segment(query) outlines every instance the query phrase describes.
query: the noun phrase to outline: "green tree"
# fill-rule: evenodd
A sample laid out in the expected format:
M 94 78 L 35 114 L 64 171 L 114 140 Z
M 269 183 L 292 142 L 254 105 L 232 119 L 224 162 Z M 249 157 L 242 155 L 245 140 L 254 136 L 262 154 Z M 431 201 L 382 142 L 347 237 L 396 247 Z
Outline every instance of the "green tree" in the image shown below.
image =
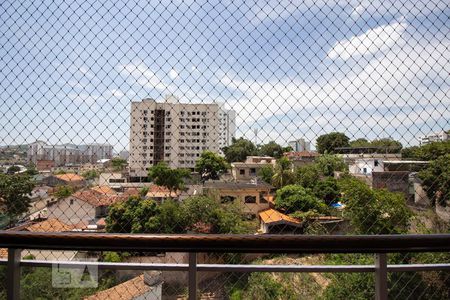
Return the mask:
M 350 142 L 350 147 L 367 147 L 371 145 L 371 144 L 367 139 L 363 138 L 359 138 Z
M 315 163 L 320 173 L 324 176 L 333 176 L 335 171 L 339 171 L 341 172 L 346 171 L 349 169 L 348 168 L 344 161 L 341 157 L 335 155 L 329 154 L 324 154 L 315 159 Z
M 148 172 L 149 179 L 153 181 L 157 185 L 165 187 L 169 190 L 170 194 L 175 191 L 184 189 L 185 183 L 185 179 L 190 178 L 190 171 L 186 169 L 172 169 L 164 162 L 159 162 L 158 164 L 150 168 Z
M 159 220 L 161 225 L 161 232 L 169 234 L 172 233 L 184 233 L 187 226 L 187 221 L 189 220 L 184 219 L 182 210 L 179 202 L 171 200 L 166 200 L 160 204 L 159 210 L 160 210 L 159 216 Z
M 145 198 L 150 189 L 149 187 L 145 186 L 143 187 L 139 190 L 139 197 L 143 199 Z
M 371 142 L 371 146 L 376 147 L 380 147 L 384 149 L 386 151 L 384 152 L 392 153 L 396 153 L 400 152 L 403 147 L 401 143 L 398 141 L 394 140 L 390 138 L 381 138 L 383 139 L 378 139 L 374 140 Z
M 432 201 L 433 204 L 438 203 L 443 206 L 446 206 L 448 201 L 450 200 L 450 154 L 446 154 L 446 155 L 438 157 L 436 160 L 432 161 L 426 169 L 419 172 L 419 177 L 423 182 L 423 186 L 428 196 Z
M 127 162 L 126 160 L 119 157 L 115 157 L 111 159 L 111 165 L 113 169 L 113 170 L 118 171 L 123 171 L 127 164 Z
M 345 212 L 353 227 L 356 234 L 392 234 L 405 233 L 409 226 L 412 215 L 406 204 L 403 194 L 390 192 L 384 189 L 371 189 L 363 182 L 355 178 L 348 175 L 338 181 L 339 186 L 344 195 L 344 202 L 346 206 Z
M 447 141 L 433 142 L 419 147 L 417 146 L 402 149 L 402 158 L 406 159 L 417 160 L 435 160 L 440 157 L 450 153 L 450 140 Z
M 6 173 L 11 175 L 12 174 L 18 173 L 21 169 L 19 166 L 13 165 L 14 166 L 10 166 L 7 170 Z
M 18 174 L 10 175 L 0 174 L 0 207 L 8 217 L 11 225 L 16 221 L 18 217 L 27 212 L 30 206 L 30 201 L 31 201 L 29 196 L 33 189 L 35 185 L 34 181 L 28 176 L 23 174 Z
M 231 167 L 224 158 L 215 153 L 211 151 L 205 151 L 201 154 L 200 158 L 196 161 L 195 170 L 200 173 L 202 180 L 218 180 L 221 174 L 227 171 Z
M 226 160 L 231 163 L 232 162 L 244 162 L 247 156 L 256 155 L 257 153 L 257 149 L 255 145 L 250 141 L 241 137 L 241 138 L 238 139 L 234 138 L 232 140 L 232 144 L 229 146 L 223 148 L 223 151 L 225 155 Z
M 272 179 L 274 174 L 274 170 L 273 166 L 269 165 L 266 165 L 264 166 L 258 170 L 258 177 L 260 177 L 263 181 L 267 183 L 272 184 Z
M 99 177 L 99 173 L 95 170 L 88 170 L 84 172 L 81 175 L 84 179 L 88 180 L 92 180 Z
M 70 186 L 57 186 L 55 189 L 54 195 L 59 199 L 62 199 L 68 197 L 74 193 L 74 188 Z
M 311 210 L 314 210 L 318 212 L 325 212 L 327 208 L 323 201 L 317 198 L 310 190 L 298 185 L 288 185 L 276 191 L 275 206 L 277 209 L 282 210 L 287 214 L 290 214 L 299 211 L 307 212 Z
M 281 158 L 277 160 L 274 168 L 274 172 L 272 178 L 272 183 L 275 187 L 280 188 L 289 184 L 290 184 L 294 183 L 295 179 L 295 175 L 292 168 L 292 164 L 289 159 L 285 157 L 281 157 Z
M 335 148 L 342 147 L 348 147 L 350 146 L 349 142 L 349 138 L 343 133 L 336 132 L 332 132 L 332 133 L 325 134 L 318 137 L 316 143 L 316 148 L 318 152 L 322 154 L 325 153 L 334 153 Z
M 187 221 L 186 226 L 191 229 L 195 228 L 197 224 L 203 224 L 211 229 L 211 233 L 241 233 L 243 229 L 242 214 L 240 207 L 236 204 L 223 205 L 211 198 L 204 196 L 193 196 L 184 200 L 181 205 L 182 219 Z
M 36 168 L 34 164 L 30 164 L 27 168 L 26 174 L 30 176 L 33 176 L 39 174 L 39 173 Z
M 127 201 L 121 202 L 117 202 L 110 207 L 106 219 L 106 231 L 114 233 L 159 233 L 161 226 L 159 217 L 160 209 L 156 202 L 152 200 L 143 200 L 138 197 L 132 196 Z
M 328 177 L 323 180 L 318 181 L 314 188 L 314 193 L 318 198 L 323 200 L 327 205 L 330 205 L 336 202 L 340 194 L 339 188 L 337 184 L 337 180 L 331 177 Z
M 264 156 L 268 156 L 272 157 L 279 158 L 283 155 L 283 147 L 278 144 L 274 141 L 270 141 L 269 143 L 261 145 L 258 148 L 258 155 Z
M 249 278 L 248 283 L 248 287 L 245 292 L 246 298 L 251 299 L 263 300 L 290 299 L 286 293 L 283 285 L 272 277 L 270 273 L 252 273 Z
M 290 146 L 286 146 L 282 148 L 282 152 L 284 153 L 293 151 L 293 148 Z
M 310 165 L 307 165 L 297 168 L 296 173 L 296 183 L 304 187 L 305 188 L 314 189 L 315 186 L 320 179 L 320 173 L 315 163 Z

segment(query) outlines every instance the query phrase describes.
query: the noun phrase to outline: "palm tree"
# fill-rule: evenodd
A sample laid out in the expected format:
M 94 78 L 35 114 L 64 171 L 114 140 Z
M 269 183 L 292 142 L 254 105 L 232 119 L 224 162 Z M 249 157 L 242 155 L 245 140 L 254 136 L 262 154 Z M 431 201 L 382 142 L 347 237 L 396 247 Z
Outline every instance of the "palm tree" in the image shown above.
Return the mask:
M 278 159 L 274 168 L 274 174 L 272 178 L 272 183 L 275 187 L 280 188 L 289 184 L 293 184 L 295 178 L 291 163 L 289 159 L 285 157 L 280 157 L 282 158 Z

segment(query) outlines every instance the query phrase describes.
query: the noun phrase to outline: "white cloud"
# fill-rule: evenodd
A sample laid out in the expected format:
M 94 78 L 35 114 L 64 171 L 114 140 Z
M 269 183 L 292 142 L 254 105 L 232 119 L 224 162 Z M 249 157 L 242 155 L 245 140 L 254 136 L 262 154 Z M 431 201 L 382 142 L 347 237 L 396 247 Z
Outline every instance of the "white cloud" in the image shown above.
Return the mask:
M 363 56 L 368 54 L 372 54 L 389 49 L 397 43 L 398 43 L 407 26 L 403 19 L 394 23 L 377 27 L 373 29 L 371 29 L 360 35 L 351 37 L 350 39 L 346 39 L 338 42 L 329 50 L 327 54 L 329 58 L 333 59 L 340 58 L 344 60 L 357 56 Z
M 222 77 L 221 83 L 233 90 L 239 91 L 228 103 L 237 111 L 238 125 L 244 130 L 255 122 L 264 123 L 264 120 L 289 118 L 297 120 L 295 126 L 302 127 L 305 123 L 308 128 L 316 128 L 316 134 L 323 129 L 343 129 L 357 131 L 364 127 L 365 132 L 369 132 L 378 125 L 377 130 L 385 131 L 386 127 L 395 131 L 397 126 L 423 121 L 434 121 L 437 113 L 441 121 L 450 118 L 450 113 L 443 107 L 450 105 L 449 84 L 445 85 L 450 69 L 450 39 L 428 41 L 411 38 L 406 44 L 394 46 L 379 57 L 374 58 L 357 72 L 349 64 L 348 72 L 339 76 L 335 76 L 328 80 L 322 80 L 310 84 L 298 79 L 290 79 L 267 81 L 243 80 L 229 74 Z M 406 116 L 403 110 L 407 107 L 414 107 L 413 113 Z M 430 107 L 438 112 L 431 116 L 426 113 Z M 439 86 L 430 87 L 430 83 L 443 82 Z M 386 116 L 386 112 L 400 111 L 400 113 Z M 345 117 L 349 113 L 353 113 L 354 117 Z M 275 124 L 267 124 L 268 128 Z
M 143 63 L 137 64 L 129 63 L 131 64 L 122 65 L 118 67 L 118 68 L 122 75 L 126 77 L 130 77 L 133 79 L 133 83 L 135 82 L 142 86 L 150 89 L 155 88 L 159 90 L 163 90 L 167 89 L 167 85 L 151 70 Z
M 172 80 L 178 77 L 179 74 L 178 73 L 175 69 L 171 69 L 169 72 L 169 76 Z
M 111 90 L 110 91 L 111 95 L 115 97 L 120 98 L 124 96 L 125 95 L 121 90 L 117 89 L 113 89 Z

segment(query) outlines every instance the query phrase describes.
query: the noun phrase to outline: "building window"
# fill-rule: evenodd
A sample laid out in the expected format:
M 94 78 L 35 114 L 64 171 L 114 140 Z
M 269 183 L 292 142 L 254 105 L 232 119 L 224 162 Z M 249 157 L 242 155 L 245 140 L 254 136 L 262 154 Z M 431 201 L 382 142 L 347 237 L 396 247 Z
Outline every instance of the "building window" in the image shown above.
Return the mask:
M 379 166 L 379 161 L 377 160 L 374 161 L 374 166 L 377 167 L 375 166 Z
M 244 169 L 240 169 L 239 172 L 240 175 L 245 175 L 245 170 Z
M 256 203 L 256 196 L 251 196 L 247 195 L 249 196 L 245 196 L 245 203 Z
M 256 175 L 256 168 L 250 168 L 250 175 Z
M 70 205 L 73 205 L 74 201 L 73 199 L 70 199 Z
M 220 197 L 221 203 L 226 203 L 233 202 L 236 198 L 237 197 L 226 195 L 224 196 L 222 196 Z

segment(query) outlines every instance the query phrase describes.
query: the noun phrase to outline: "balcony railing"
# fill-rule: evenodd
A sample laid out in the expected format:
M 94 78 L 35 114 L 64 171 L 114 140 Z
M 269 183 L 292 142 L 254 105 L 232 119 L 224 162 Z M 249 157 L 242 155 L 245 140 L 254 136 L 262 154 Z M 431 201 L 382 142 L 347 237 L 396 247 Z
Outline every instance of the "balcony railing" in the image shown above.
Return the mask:
M 410 252 L 441 252 L 450 251 L 450 234 L 428 235 L 315 236 L 297 235 L 156 235 L 56 233 L 0 232 L 0 247 L 8 249 L 8 259 L 0 262 L 7 265 L 7 299 L 19 299 L 20 291 L 20 267 L 50 267 L 56 263 L 68 265 L 74 268 L 81 267 L 91 264 L 101 269 L 122 270 L 145 270 L 188 271 L 188 289 L 189 299 L 197 299 L 197 272 L 309 272 L 319 273 L 352 272 L 375 272 L 375 299 L 387 299 L 388 292 L 387 277 L 388 272 L 408 272 L 450 270 L 450 264 L 403 264 L 387 265 L 387 253 Z M 205 253 L 298 253 L 375 253 L 375 265 L 256 265 L 234 264 L 198 264 L 196 254 L 200 252 Z M 120 263 L 26 260 L 20 260 L 21 249 L 107 251 L 144 251 L 189 252 L 189 264 Z

